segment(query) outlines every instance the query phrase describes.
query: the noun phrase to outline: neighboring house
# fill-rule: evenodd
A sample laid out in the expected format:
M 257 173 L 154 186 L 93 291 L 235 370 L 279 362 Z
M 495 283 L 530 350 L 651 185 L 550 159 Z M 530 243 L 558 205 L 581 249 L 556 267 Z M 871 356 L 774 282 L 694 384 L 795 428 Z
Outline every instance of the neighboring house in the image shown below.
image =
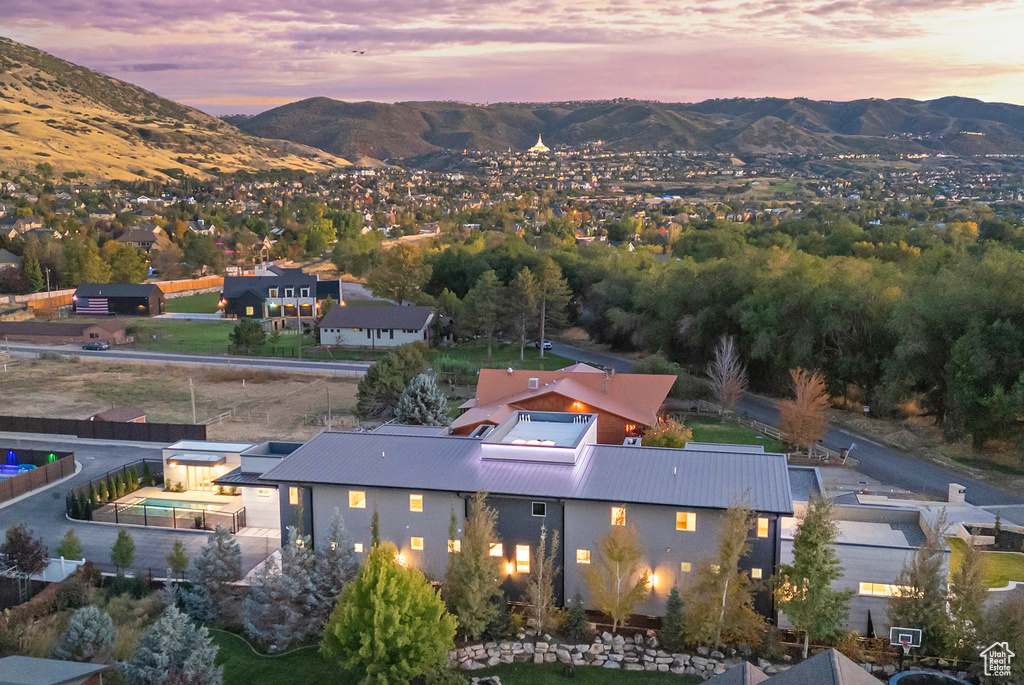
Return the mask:
M 5 249 L 0 248 L 0 271 L 8 269 L 16 269 L 20 268 L 21 258 Z
M 62 240 L 64 236 L 58 231 L 52 229 L 38 228 L 33 228 L 22 233 L 22 237 L 27 241 L 31 236 L 41 241 L 52 240 Z
M 745 662 L 734 666 L 725 672 L 706 681 L 708 685 L 880 685 L 880 681 L 858 664 L 834 649 L 830 648 L 773 676 L 769 676 L 756 666 Z
M 429 327 L 435 316 L 433 308 L 417 306 L 334 306 L 320 321 L 320 344 L 325 345 L 380 347 L 393 347 L 408 343 L 429 341 Z
M 452 432 L 456 434 L 470 434 L 480 425 L 498 425 L 517 409 L 596 413 L 599 418 L 598 442 L 609 444 L 622 444 L 624 438 L 642 436 L 650 427 L 658 425 L 660 410 L 677 377 L 669 375 L 639 374 L 614 374 L 580 363 L 555 371 L 481 369 L 475 396 L 459 407 L 466 411 L 452 423 Z
M 102 674 L 114 669 L 113 664 L 96 664 L 22 656 L 9 656 L 0 659 L 0 684 L 5 685 L 101 685 L 103 681 Z
M 169 240 L 161 227 L 146 225 L 135 228 L 129 229 L 116 239 L 119 242 L 148 252 L 155 248 L 158 249 L 169 242 Z
M 73 297 L 76 314 L 86 316 L 117 314 L 145 316 L 155 316 L 164 313 L 164 295 L 157 284 L 80 284 Z
M 216 477 L 213 482 L 217 486 L 239 488 L 246 514 L 246 526 L 256 528 L 279 529 L 281 518 L 279 495 L 277 486 L 260 480 L 262 475 L 300 447 L 302 443 L 271 441 L 258 444 L 240 453 L 240 463 L 238 467 L 221 476 Z
M 43 223 L 41 219 L 32 215 L 31 217 L 22 217 L 16 218 L 13 224 L 13 228 L 22 233 L 29 231 L 38 230 L 43 228 Z
M 769 578 L 777 568 L 778 519 L 793 513 L 785 455 L 719 452 L 597 444 L 598 415 L 517 410 L 496 428 L 481 427 L 482 436 L 423 435 L 409 432 L 322 432 L 265 473 L 260 480 L 279 486 L 281 494 L 281 529 L 298 524 L 317 541 L 325 535 L 336 508 L 342 512 L 358 553 L 370 550 L 370 521 L 377 511 L 381 538 L 395 542 L 404 562 L 435 578 L 443 578 L 448 564 L 450 517 L 454 514 L 458 531 L 462 531 L 473 492 L 488 492 L 488 504 L 497 511 L 497 533 L 501 541 L 491 552 L 503 560 L 502 587 L 509 601 L 520 601 L 530 572 L 530 553 L 536 549 L 542 524 L 550 535 L 558 532 L 564 561 L 554 585 L 559 604 L 578 591 L 587 596 L 582 570 L 597 559 L 601 538 L 616 525 L 635 524 L 646 552 L 639 568 L 652 571 L 652 591 L 638 608 L 639 613 L 661 616 L 669 590 L 676 585 L 684 592 L 693 585 L 697 564 L 717 551 L 719 533 L 728 505 L 744 499 L 758 520 L 741 566 L 755 578 Z M 757 595 L 757 609 L 767 617 L 773 612 L 770 592 Z
M 114 407 L 105 411 L 95 414 L 89 418 L 93 421 L 118 422 L 146 423 L 146 412 L 140 408 L 127 405 L 126 406 Z
M 30 321 L 0 321 L 0 337 L 13 341 L 40 343 L 71 343 L 104 342 L 115 344 L 126 342 L 127 337 L 125 324 L 114 320 L 95 323 L 79 323 Z
M 329 297 L 340 300 L 340 281 L 320 281 L 316 275 L 306 274 L 299 269 L 282 269 L 278 267 L 271 267 L 258 276 L 225 276 L 222 294 L 225 318 L 253 318 L 270 321 L 274 329 L 297 326 L 298 317 L 306 318 L 309 323 L 319 314 L 319 302 Z

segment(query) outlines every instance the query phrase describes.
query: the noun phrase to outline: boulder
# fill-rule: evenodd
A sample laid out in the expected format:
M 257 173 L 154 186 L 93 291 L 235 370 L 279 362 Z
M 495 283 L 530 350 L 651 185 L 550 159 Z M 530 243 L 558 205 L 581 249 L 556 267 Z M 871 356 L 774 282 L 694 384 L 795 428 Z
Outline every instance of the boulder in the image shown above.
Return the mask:
M 624 668 L 628 671 L 643 671 L 644 667 L 638 664 L 634 663 L 627 663 Z
M 723 653 L 719 651 L 715 650 L 710 653 L 711 658 L 720 660 L 725 658 Z
M 555 653 L 558 661 L 562 663 L 569 663 L 571 659 L 570 654 L 567 650 L 558 648 Z
M 607 660 L 602 666 L 603 668 L 616 669 L 620 669 L 620 665 L 617 661 Z
M 492 667 L 498 665 L 501 661 L 500 657 L 496 656 L 491 656 L 487 662 L 487 667 Z
M 545 659 L 545 655 L 539 652 L 535 652 L 533 656 L 533 663 L 538 664 L 544 663 Z

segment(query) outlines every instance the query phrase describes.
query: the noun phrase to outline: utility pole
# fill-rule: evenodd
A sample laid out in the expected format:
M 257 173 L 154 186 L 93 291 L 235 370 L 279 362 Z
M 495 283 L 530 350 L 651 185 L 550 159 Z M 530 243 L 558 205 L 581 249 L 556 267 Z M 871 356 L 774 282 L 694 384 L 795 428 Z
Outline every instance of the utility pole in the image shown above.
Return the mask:
M 191 401 L 192 412 L 193 418 L 193 424 L 197 423 L 196 409 L 194 388 L 193 379 L 189 377 L 189 385 Z
M 301 306 L 299 298 L 296 298 L 296 309 L 298 324 L 298 358 L 302 359 L 302 327 L 301 310 Z
M 47 293 L 51 292 L 50 291 L 50 286 L 49 275 L 50 271 L 49 266 L 45 268 Z

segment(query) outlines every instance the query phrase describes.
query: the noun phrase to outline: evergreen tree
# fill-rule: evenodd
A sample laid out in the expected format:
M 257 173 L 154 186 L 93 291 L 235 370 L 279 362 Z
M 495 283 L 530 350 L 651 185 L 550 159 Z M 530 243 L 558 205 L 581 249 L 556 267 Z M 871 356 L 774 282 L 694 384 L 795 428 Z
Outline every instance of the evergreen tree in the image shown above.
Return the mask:
M 41 268 L 37 259 L 33 255 L 26 254 L 22 259 L 21 265 L 22 277 L 30 293 L 38 292 L 42 290 L 44 286 L 44 280 Z
M 894 595 L 888 599 L 888 616 L 890 625 L 918 628 L 922 630 L 922 641 L 921 650 L 924 654 L 944 656 L 950 643 L 950 617 L 947 607 L 947 574 L 944 569 L 944 532 L 946 528 L 945 515 L 941 514 L 926 529 L 926 541 L 917 548 L 905 564 L 896 583 L 897 587 Z
M 460 543 L 461 551 L 449 555 L 449 563 L 445 585 L 448 603 L 458 618 L 459 627 L 462 633 L 472 639 L 479 637 L 500 609 L 491 600 L 499 591 L 502 558 L 490 555 L 491 545 L 499 543 L 496 531 L 497 512 L 486 504 L 486 493 L 478 492 L 473 496 Z
M 111 549 L 110 558 L 111 562 L 116 568 L 118 575 L 122 574 L 124 568 L 129 568 L 134 564 L 135 554 L 135 544 L 131 535 L 125 529 L 119 529 L 117 538 Z
M 954 656 L 961 660 L 970 660 L 977 657 L 977 646 L 984 631 L 984 607 L 988 592 L 984 581 L 980 550 L 974 545 L 966 542 L 963 560 L 959 567 L 952 570 L 949 577 L 949 589 L 948 598 L 950 621 L 950 641 Z
M 554 593 L 554 581 L 561 570 L 555 563 L 558 557 L 559 535 L 557 529 L 552 533 L 549 548 L 546 527 L 542 524 L 539 544 L 532 554 L 530 573 L 526 584 L 525 599 L 529 606 L 529 614 L 534 620 L 537 632 L 541 634 L 554 623 L 557 617 L 557 609 Z
M 345 584 L 355 578 L 360 568 L 360 561 L 355 551 L 353 539 L 345 526 L 340 510 L 336 509 L 325 539 L 317 545 L 315 552 L 316 577 L 319 583 L 317 592 L 324 607 L 325 617 L 338 598 Z
M 380 543 L 379 514 L 375 504 L 373 514 L 371 520 L 371 547 L 375 547 Z
M 660 642 L 663 649 L 668 652 L 673 653 L 680 652 L 683 648 L 685 642 L 683 616 L 684 612 L 683 602 L 677 587 L 673 587 L 666 601 L 665 612 L 660 633 Z
M 385 542 L 370 550 L 366 563 L 355 580 L 346 586 L 326 625 L 321 650 L 323 657 L 336 660 L 344 670 L 365 670 L 368 682 L 385 685 L 405 683 L 444 663 L 453 644 L 457 621 L 446 610 L 443 602 L 420 571 L 395 563 L 397 550 L 393 544 Z
M 811 495 L 806 512 L 793 539 L 793 564 L 781 564 L 775 583 L 779 610 L 785 613 L 797 630 L 804 633 L 803 658 L 807 659 L 810 640 L 837 643 L 844 633 L 852 591 L 834 591 L 831 584 L 844 575 L 834 546 L 838 532 L 833 500 Z
M 194 607 L 198 614 L 203 614 L 204 609 L 211 610 L 215 616 L 219 611 L 217 600 L 222 597 L 221 588 L 226 583 L 242 579 L 241 552 L 237 542 L 228 530 L 218 525 L 213 534 L 209 535 L 207 545 L 203 547 L 188 573 L 188 579 L 193 585 L 193 592 L 184 603 L 186 607 Z M 212 605 L 206 604 L 213 601 Z
M 150 468 L 148 462 L 144 461 L 142 469 L 142 479 L 141 483 L 143 487 L 152 487 L 154 484 L 153 479 Z
M 540 337 L 540 357 L 544 359 L 544 352 L 543 343 L 546 339 L 548 329 L 558 329 L 565 325 L 566 317 L 566 310 L 570 296 L 570 291 L 558 265 L 549 257 L 543 260 L 535 273 L 537 288 L 538 309 L 540 317 L 539 333 Z
M 58 556 L 71 560 L 77 560 L 82 559 L 82 545 L 75 532 L 74 529 L 69 529 L 58 545 L 55 551 Z
M 538 286 L 533 274 L 528 267 L 523 267 L 508 286 L 508 312 L 516 337 L 520 344 L 520 359 L 523 360 L 527 337 L 534 328 L 538 304 Z
M 447 399 L 437 386 L 433 376 L 426 374 L 421 374 L 413 378 L 405 389 L 398 404 L 395 414 L 396 421 L 404 424 L 438 426 L 448 426 L 452 420 L 448 417 L 448 410 Z
M 30 575 L 42 572 L 47 566 L 49 562 L 48 550 L 41 540 L 32 536 L 33 531 L 28 529 L 24 524 L 18 524 L 7 529 L 4 542 L 0 547 L 0 560 L 3 564 L 15 567 L 18 571 Z
M 563 636 L 567 642 L 575 644 L 581 643 L 589 638 L 589 621 L 584 606 L 583 597 L 578 591 L 572 598 L 565 616 L 562 627 Z
M 465 305 L 474 329 L 487 339 L 487 359 L 491 359 L 494 338 L 501 326 L 507 298 L 504 287 L 493 270 L 488 270 L 481 275 L 476 284 L 467 294 L 465 300 Z
M 193 624 L 183 613 L 173 606 L 168 606 L 143 638 L 130 661 L 118 664 L 127 685 L 177 685 L 184 682 L 190 685 L 223 685 L 223 668 L 215 665 L 218 648 L 213 644 L 206 627 Z
M 229 341 L 240 350 L 244 348 L 247 354 L 251 354 L 253 348 L 258 348 L 263 346 L 266 342 L 266 332 L 260 322 L 250 318 L 242 318 L 234 327 L 229 334 Z
M 594 563 L 585 567 L 584 577 L 593 604 L 601 611 L 609 615 L 613 619 L 612 632 L 616 631 L 633 612 L 637 605 L 647 594 L 648 574 L 640 570 L 639 562 L 646 555 L 637 530 L 634 525 L 614 525 L 600 540 Z
M 117 632 L 109 615 L 93 605 L 76 610 L 72 616 L 60 643 L 52 652 L 55 659 L 79 662 L 101 662 L 108 658 L 116 638 Z
M 286 530 L 286 544 L 282 548 L 280 569 L 272 562 L 267 563 L 243 603 L 242 612 L 246 632 L 252 637 L 268 645 L 275 651 L 283 649 L 292 642 L 301 641 L 319 633 L 324 619 L 319 617 L 327 613 L 318 593 L 314 557 L 309 536 L 300 536 L 293 526 Z
M 180 578 L 184 581 L 184 574 L 188 569 L 190 561 L 189 557 L 182 542 L 179 540 L 173 543 L 172 550 L 168 555 L 166 559 L 168 566 L 173 573 L 179 574 Z
M 356 414 L 363 419 L 388 420 L 392 418 L 405 388 L 415 376 L 426 372 L 427 368 L 425 354 L 421 345 L 414 343 L 400 346 L 391 351 L 368 368 L 366 374 L 357 387 Z

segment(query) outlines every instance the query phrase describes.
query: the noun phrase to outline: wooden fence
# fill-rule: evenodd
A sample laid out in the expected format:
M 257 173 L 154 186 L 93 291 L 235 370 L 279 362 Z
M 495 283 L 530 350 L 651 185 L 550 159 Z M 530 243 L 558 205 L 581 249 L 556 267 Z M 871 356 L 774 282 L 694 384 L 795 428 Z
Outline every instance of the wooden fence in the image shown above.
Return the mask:
M 0 482 L 0 502 L 9 500 L 70 475 L 75 472 L 75 462 L 73 453 L 55 461 L 6 479 Z
M 206 426 L 189 424 L 112 422 L 42 417 L 6 416 L 0 414 L 0 431 L 49 434 L 74 435 L 80 438 L 172 443 L 181 440 L 206 440 Z

